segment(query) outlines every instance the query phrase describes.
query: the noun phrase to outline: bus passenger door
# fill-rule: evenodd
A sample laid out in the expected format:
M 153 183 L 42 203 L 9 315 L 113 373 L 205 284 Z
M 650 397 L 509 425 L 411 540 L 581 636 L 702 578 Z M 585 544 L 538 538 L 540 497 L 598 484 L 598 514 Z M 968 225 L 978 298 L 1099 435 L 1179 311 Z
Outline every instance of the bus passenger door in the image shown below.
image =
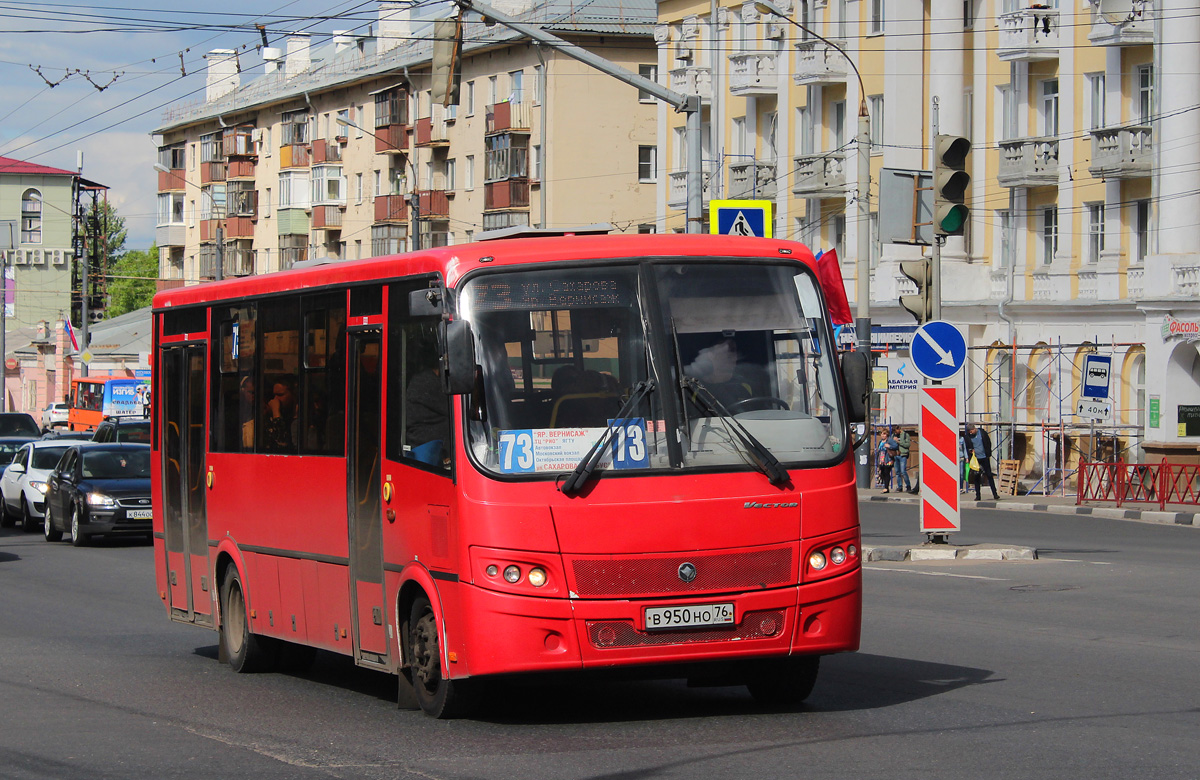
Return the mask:
M 160 370 L 164 371 L 162 429 L 165 546 L 167 558 L 170 606 L 174 619 L 212 625 L 214 583 L 210 582 L 205 496 L 205 475 L 206 347 L 201 344 L 166 348 L 161 352 Z
M 372 328 L 350 333 L 350 395 L 347 407 L 350 417 L 348 436 L 348 507 L 352 621 L 355 631 L 354 641 L 355 659 L 373 664 L 387 664 L 388 652 L 386 609 L 383 586 L 382 515 L 381 496 L 381 341 L 381 329 Z

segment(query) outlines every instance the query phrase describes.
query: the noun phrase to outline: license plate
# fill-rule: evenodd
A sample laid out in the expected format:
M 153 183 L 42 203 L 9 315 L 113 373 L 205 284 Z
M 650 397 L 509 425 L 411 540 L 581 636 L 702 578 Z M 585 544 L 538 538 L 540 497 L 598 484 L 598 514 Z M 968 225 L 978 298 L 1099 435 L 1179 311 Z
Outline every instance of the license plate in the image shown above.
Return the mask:
M 645 630 L 649 631 L 722 625 L 730 625 L 734 623 L 734 603 L 718 603 L 711 604 L 645 608 Z
M 126 518 L 133 520 L 141 520 L 152 519 L 153 515 L 153 509 L 128 509 L 126 512 Z

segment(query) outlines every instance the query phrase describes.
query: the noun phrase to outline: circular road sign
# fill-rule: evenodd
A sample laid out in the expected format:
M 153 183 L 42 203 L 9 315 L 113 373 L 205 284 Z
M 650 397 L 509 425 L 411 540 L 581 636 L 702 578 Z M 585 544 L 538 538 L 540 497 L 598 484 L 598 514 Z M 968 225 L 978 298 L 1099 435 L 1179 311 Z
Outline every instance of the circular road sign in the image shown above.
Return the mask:
M 965 338 L 956 326 L 946 321 L 938 320 L 925 323 L 915 332 L 910 348 L 910 357 L 916 370 L 930 380 L 940 381 L 950 378 L 959 372 L 965 363 L 967 350 Z

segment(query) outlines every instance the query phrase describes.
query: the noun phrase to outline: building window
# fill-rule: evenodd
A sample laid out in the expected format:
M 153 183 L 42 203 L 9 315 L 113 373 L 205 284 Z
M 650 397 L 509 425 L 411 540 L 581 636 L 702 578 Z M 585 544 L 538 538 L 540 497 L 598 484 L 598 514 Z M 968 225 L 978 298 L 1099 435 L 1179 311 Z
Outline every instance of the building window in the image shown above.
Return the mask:
M 310 139 L 310 131 L 309 116 L 306 110 L 284 113 L 282 116 L 280 146 L 285 146 L 308 143 Z
M 452 192 L 456 190 L 457 159 L 447 159 L 445 169 L 445 190 Z
M 1145 428 L 1147 407 L 1146 398 L 1146 360 L 1144 354 L 1139 354 L 1134 358 L 1130 368 L 1130 381 L 1135 421 L 1140 428 Z
M 466 85 L 466 114 L 471 117 L 475 112 L 475 81 L 469 81 Z
M 1000 131 L 1001 140 L 1011 140 L 1017 137 L 1017 111 L 1014 92 L 1012 85 L 1008 84 L 999 87 L 1002 110 L 1001 126 Z
M 1042 112 L 1043 136 L 1053 137 L 1059 135 L 1059 79 L 1046 79 L 1041 82 Z
M 398 254 L 406 251 L 407 241 L 407 229 L 405 225 L 387 224 L 372 226 L 372 234 L 371 255 L 375 257 L 385 255 Z
M 470 191 L 474 189 L 475 185 L 475 158 L 472 154 L 465 157 L 464 184 L 464 189 Z
M 870 7 L 869 34 L 882 34 L 884 31 L 884 0 L 870 0 Z
M 638 70 L 640 76 L 650 81 L 657 82 L 657 66 L 652 64 L 640 64 Z M 654 96 L 647 92 L 639 90 L 638 98 L 640 103 L 651 103 L 655 102 Z
M 846 229 L 846 218 L 844 214 L 837 214 L 830 220 L 832 244 L 841 262 L 846 263 L 848 258 L 844 250 L 844 244 Z
M 510 103 L 523 103 L 523 71 L 517 70 L 509 73 L 510 83 L 510 91 L 508 99 Z
M 534 181 L 540 181 L 542 176 L 542 168 L 541 145 L 534 145 L 531 150 L 530 169 L 530 178 Z
M 796 111 L 796 139 L 795 143 L 800 155 L 808 156 L 813 154 L 813 147 L 814 131 L 812 117 L 812 111 L 807 107 L 798 107 Z
M 846 103 L 844 100 L 835 102 L 832 106 L 833 112 L 833 123 L 832 127 L 834 144 L 834 149 L 840 151 L 847 145 Z
M 1134 203 L 1135 217 L 1135 255 L 1137 264 L 1143 263 L 1149 252 L 1150 200 L 1141 200 Z
M 1136 68 L 1138 103 L 1138 122 L 1143 125 L 1149 125 L 1152 121 L 1154 106 L 1154 74 L 1152 65 L 1143 65 Z
M 342 174 L 342 166 L 313 166 L 312 171 L 312 203 L 316 204 L 339 205 L 345 205 L 345 180 Z
M 356 203 L 362 203 L 364 199 L 364 188 L 363 173 L 356 173 Z
M 747 154 L 747 150 L 748 142 L 745 117 L 735 117 L 732 121 L 732 147 L 731 151 L 732 155 L 739 158 L 743 157 Z M 739 159 L 735 161 L 735 164 L 744 161 Z
M 310 197 L 310 179 L 308 171 L 287 171 L 279 173 L 279 186 L 278 205 L 279 209 L 298 208 L 309 208 L 311 204 Z
M 1104 222 L 1105 218 L 1105 205 L 1101 203 L 1090 203 L 1086 205 L 1088 220 L 1088 262 L 1095 263 L 1099 261 L 1105 248 Z
M 497 103 L 498 91 L 498 77 L 494 75 L 488 78 L 488 105 L 493 105 Z
M 226 189 L 225 183 L 208 185 L 202 188 L 200 212 L 200 220 L 219 219 L 223 218 L 225 213 Z
M 163 226 L 177 224 L 182 226 L 184 219 L 184 192 L 165 192 L 158 195 L 158 225 Z
M 27 244 L 40 244 L 42 240 L 42 197 L 39 190 L 31 188 L 24 191 L 21 201 L 21 235 L 20 242 Z
M 970 30 L 974 28 L 975 18 L 975 10 L 973 6 L 973 0 L 963 0 L 963 24 L 965 30 Z
M 1085 75 L 1087 81 L 1090 104 L 1088 130 L 1097 130 L 1105 127 L 1106 100 L 1105 85 L 1105 73 L 1094 73 Z
M 1058 218 L 1058 210 L 1056 206 L 1043 208 L 1042 213 L 1042 259 L 1044 266 L 1052 263 L 1058 250 L 1059 229 Z
M 268 218 L 271 216 L 271 188 L 265 188 L 263 202 L 260 204 L 262 212 L 262 216 Z
M 873 95 L 868 97 L 870 117 L 870 131 L 871 153 L 877 155 L 883 153 L 884 133 L 884 95 Z
M 638 172 L 639 182 L 646 183 L 655 182 L 657 179 L 657 148 L 654 146 L 639 146 L 638 151 Z

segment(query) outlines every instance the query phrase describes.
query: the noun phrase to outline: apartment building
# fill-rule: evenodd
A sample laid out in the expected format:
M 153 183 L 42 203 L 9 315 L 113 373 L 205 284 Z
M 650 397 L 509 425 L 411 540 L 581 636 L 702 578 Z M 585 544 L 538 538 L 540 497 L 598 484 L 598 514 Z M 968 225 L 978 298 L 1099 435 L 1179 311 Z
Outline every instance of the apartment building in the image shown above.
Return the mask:
M 469 241 L 480 231 L 519 225 L 556 228 L 608 222 L 621 231 L 649 230 L 654 222 L 657 161 L 655 106 L 635 89 L 499 25 L 487 26 L 478 16 L 467 16 L 459 105 L 446 107 L 432 102 L 430 20 L 414 17 L 411 3 L 380 2 L 377 22 L 361 34 L 344 31 L 322 46 L 308 35 L 290 35 L 283 46 L 263 49 L 263 71 L 247 78 L 236 51 L 210 52 L 205 99 L 168 110 L 159 129 L 157 238 L 163 278 L 176 285 L 223 277 L 278 271 L 308 258 L 346 260 Z M 538 25 L 636 73 L 653 67 L 655 8 L 647 1 L 591 11 L 558 1 L 504 0 L 495 7 L 523 22 Z
M 1185 0 L 1127 0 L 1122 8 L 1087 0 L 1023 3 L 1012 0 L 791 0 L 775 4 L 782 17 L 753 2 L 697 1 L 660 3 L 657 65 L 674 89 L 700 95 L 704 103 L 705 198 L 767 198 L 775 203 L 775 233 L 824 249 L 837 248 L 852 303 L 858 268 L 869 268 L 876 348 L 903 358 L 913 321 L 897 304 L 898 295 L 914 292 L 897 262 L 921 255 L 922 248 L 878 241 L 880 169 L 931 169 L 931 142 L 938 131 L 970 138 L 971 218 L 964 237 L 949 238 L 943 249 L 943 317 L 962 325 L 973 349 L 963 381 L 967 416 L 1004 429 L 1007 452 L 1024 461 L 1025 471 L 1048 479 L 1083 453 L 1112 452 L 1129 459 L 1197 452 L 1200 427 L 1184 424 L 1200 414 L 1200 139 L 1200 15 Z M 658 194 L 659 226 L 680 230 L 684 217 L 683 120 L 660 109 L 660 142 L 668 164 Z M 1078 415 L 1083 355 L 1095 352 L 1113 355 L 1112 410 L 1093 436 L 1092 420 Z M 860 101 L 865 99 L 870 114 L 870 223 L 858 224 L 855 135 Z M 879 403 L 883 418 L 914 423 L 912 398 L 884 397 Z M 858 262 L 858 231 L 871 230 L 870 257 Z

